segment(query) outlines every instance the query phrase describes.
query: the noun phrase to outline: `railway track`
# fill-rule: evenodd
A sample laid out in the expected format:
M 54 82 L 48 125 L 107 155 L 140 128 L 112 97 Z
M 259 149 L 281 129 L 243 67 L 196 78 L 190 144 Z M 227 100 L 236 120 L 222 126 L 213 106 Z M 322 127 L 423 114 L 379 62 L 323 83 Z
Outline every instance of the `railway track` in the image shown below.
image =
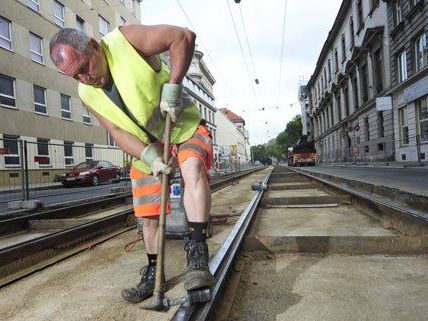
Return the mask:
M 318 311 L 311 308 L 314 302 L 301 304 L 293 311 L 289 311 L 291 288 L 286 284 L 295 279 L 292 261 L 302 259 L 312 263 L 332 255 L 332 260 L 346 260 L 351 256 L 357 260 L 378 262 L 386 256 L 384 265 L 371 267 L 371 273 L 382 275 L 382 271 L 391 259 L 404 260 L 409 256 L 415 256 L 415 264 L 422 270 L 415 272 L 412 268 L 402 271 L 410 280 L 416 276 L 428 279 L 428 259 L 423 255 L 428 253 L 428 222 L 426 214 L 400 205 L 383 197 L 362 193 L 326 180 L 283 167 L 277 167 L 263 182 L 269 184 L 269 192 L 260 191 L 254 196 L 222 247 L 211 261 L 210 268 L 215 276 L 216 282 L 213 292 L 213 300 L 204 305 L 179 308 L 171 320 L 217 320 L 267 320 L 278 319 L 281 314 L 281 320 L 316 320 Z M 402 315 L 414 315 L 402 320 L 423 320 L 424 311 L 415 312 L 414 308 L 423 303 L 428 292 L 427 286 L 424 293 L 409 297 L 410 307 L 403 308 Z M 330 303 L 335 309 L 344 311 L 342 316 L 337 318 L 336 311 L 331 311 L 331 315 L 322 317 L 327 320 L 354 320 L 348 312 L 353 308 L 341 306 L 344 300 L 336 298 L 336 302 Z M 288 275 L 275 273 L 282 256 L 290 270 Z M 356 304 L 355 310 L 361 309 L 354 294 L 351 287 L 349 305 Z M 315 278 L 328 279 L 328 272 L 319 270 Z M 382 304 L 382 296 L 370 298 Z M 347 273 L 339 269 L 335 272 L 341 277 Z M 320 291 L 321 286 L 314 284 L 313 291 Z M 359 286 L 363 289 L 365 280 L 361 277 Z M 380 307 L 371 307 L 375 311 L 384 312 Z M 356 277 L 351 270 L 348 275 L 351 279 Z M 324 296 L 331 299 L 331 294 L 327 290 Z M 395 304 L 403 305 L 400 298 Z M 367 319 L 362 315 L 355 320 Z M 272 270 L 264 268 L 273 265 Z M 329 291 L 334 290 L 335 283 Z M 384 318 L 388 320 L 401 318 Z
M 13 282 L 18 279 L 86 249 L 133 228 L 135 224 L 132 207 L 130 188 L 121 187 L 120 193 L 112 194 L 99 198 L 91 198 L 87 200 L 54 206 L 20 216 L 8 218 L 4 216 L 0 222 L 0 287 Z M 231 184 L 238 179 L 260 169 L 260 168 L 214 177 L 211 187 L 214 192 Z
M 106 304 L 100 318 L 108 319 L 121 313 L 130 319 L 147 320 L 212 320 L 217 321 L 234 320 L 315 320 L 321 318 L 327 320 L 424 320 L 428 308 L 425 303 L 428 292 L 428 226 L 425 214 L 371 194 L 367 194 L 284 167 L 275 167 L 272 172 L 258 176 L 257 182 L 264 181 L 269 187 L 268 191 L 256 191 L 249 202 L 242 206 L 242 212 L 237 222 L 224 235 L 220 233 L 214 241 L 210 266 L 216 282 L 212 291 L 213 301 L 196 306 L 181 306 L 169 313 L 143 312 L 136 306 L 114 303 Z M 172 288 L 167 295 L 172 297 L 178 293 L 173 286 L 180 273 L 169 269 L 180 265 L 175 256 L 170 259 L 174 262 L 168 270 Z M 230 186 L 225 195 L 229 197 L 225 209 L 234 202 L 231 191 L 245 193 L 245 185 L 240 189 Z M 174 253 L 181 245 L 172 240 L 167 253 Z

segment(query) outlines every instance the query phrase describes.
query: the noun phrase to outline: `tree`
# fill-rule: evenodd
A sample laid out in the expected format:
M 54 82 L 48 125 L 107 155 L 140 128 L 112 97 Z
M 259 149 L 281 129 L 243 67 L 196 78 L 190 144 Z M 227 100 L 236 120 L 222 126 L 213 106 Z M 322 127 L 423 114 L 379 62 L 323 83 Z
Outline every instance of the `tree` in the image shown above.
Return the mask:
M 276 141 L 280 148 L 284 153 L 288 150 L 289 147 L 292 147 L 296 145 L 302 133 L 302 129 L 301 116 L 297 115 L 289 122 L 288 122 L 284 131 L 278 134 Z

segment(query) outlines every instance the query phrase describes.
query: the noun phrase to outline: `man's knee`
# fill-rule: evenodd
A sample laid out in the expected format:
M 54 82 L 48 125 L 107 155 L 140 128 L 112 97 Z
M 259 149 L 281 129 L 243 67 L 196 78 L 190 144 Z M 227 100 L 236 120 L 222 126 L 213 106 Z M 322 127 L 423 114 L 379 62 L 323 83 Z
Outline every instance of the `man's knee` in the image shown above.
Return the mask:
M 181 166 L 181 169 L 182 175 L 186 185 L 188 185 L 196 182 L 202 179 L 206 181 L 206 173 L 204 165 L 202 161 L 202 160 L 197 157 L 191 157 L 185 160 Z
M 143 220 L 143 228 L 150 229 L 154 229 L 158 228 L 159 224 L 159 218 L 157 217 L 144 217 Z

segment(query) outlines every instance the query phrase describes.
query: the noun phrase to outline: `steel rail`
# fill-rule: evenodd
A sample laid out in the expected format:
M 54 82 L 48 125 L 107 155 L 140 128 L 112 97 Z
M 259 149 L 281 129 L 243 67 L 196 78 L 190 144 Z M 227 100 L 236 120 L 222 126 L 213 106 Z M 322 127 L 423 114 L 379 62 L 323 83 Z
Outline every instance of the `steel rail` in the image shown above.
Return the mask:
M 219 299 L 223 285 L 239 250 L 245 235 L 246 234 L 254 216 L 259 203 L 263 194 L 263 191 L 257 191 L 256 195 L 252 198 L 239 219 L 219 250 L 210 261 L 209 267 L 211 272 L 215 278 L 215 284 L 212 290 L 212 300 L 202 305 L 195 305 L 189 306 L 181 305 L 171 319 L 173 321 L 204 321 L 209 319 L 215 306 Z M 272 172 L 269 172 L 262 182 L 267 184 Z
M 101 218 L 95 219 L 90 222 L 86 222 L 52 233 L 5 247 L 0 249 L 0 265 L 2 272 L 0 275 L 0 287 L 10 283 L 19 278 L 32 273 L 33 271 L 21 275 L 15 279 L 4 281 L 4 279 L 16 273 L 21 269 L 26 269 L 38 264 L 44 260 L 57 256 L 85 242 L 100 236 L 107 235 L 128 224 L 128 217 L 133 214 L 133 210 L 129 209 Z M 1 222 L 3 226 L 2 228 L 10 231 L 18 226 L 28 226 L 30 220 L 48 220 L 56 217 L 60 213 L 62 219 L 75 217 L 82 214 L 82 209 L 93 209 L 94 206 L 101 206 L 107 200 L 97 200 L 79 207 L 74 205 L 64 208 L 57 208 L 51 211 L 41 213 L 31 214 L 24 217 L 6 220 Z M 211 185 L 213 189 L 221 189 L 240 177 L 250 174 L 259 169 L 239 173 Z M 123 194 L 109 200 L 113 202 L 129 196 Z M 45 251 L 49 252 L 44 256 L 39 254 Z M 13 222 L 7 227 L 7 222 Z M 19 263 L 19 269 L 14 265 Z M 77 211 L 73 214 L 73 209 Z
M 397 213 L 407 219 L 411 219 L 415 220 L 420 223 L 428 224 L 428 215 L 423 212 L 409 208 L 407 208 L 392 201 L 385 200 L 384 198 L 373 196 L 366 193 L 357 191 L 353 189 L 342 185 L 337 183 L 332 182 L 326 179 L 318 177 L 314 175 L 295 169 L 289 169 L 292 171 L 310 178 L 323 183 L 324 184 L 349 194 L 356 198 L 364 201 L 369 202 L 378 206 L 384 207 Z

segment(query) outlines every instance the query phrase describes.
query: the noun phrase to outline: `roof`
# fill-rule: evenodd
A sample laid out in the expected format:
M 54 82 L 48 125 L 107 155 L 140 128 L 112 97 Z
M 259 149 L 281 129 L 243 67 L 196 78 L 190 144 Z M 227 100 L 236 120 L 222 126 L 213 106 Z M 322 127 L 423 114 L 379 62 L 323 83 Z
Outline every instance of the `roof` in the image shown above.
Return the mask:
M 240 122 L 244 123 L 245 126 L 245 120 L 241 117 L 237 115 L 231 111 L 226 108 L 220 108 L 219 111 L 223 113 L 229 120 L 235 123 Z

